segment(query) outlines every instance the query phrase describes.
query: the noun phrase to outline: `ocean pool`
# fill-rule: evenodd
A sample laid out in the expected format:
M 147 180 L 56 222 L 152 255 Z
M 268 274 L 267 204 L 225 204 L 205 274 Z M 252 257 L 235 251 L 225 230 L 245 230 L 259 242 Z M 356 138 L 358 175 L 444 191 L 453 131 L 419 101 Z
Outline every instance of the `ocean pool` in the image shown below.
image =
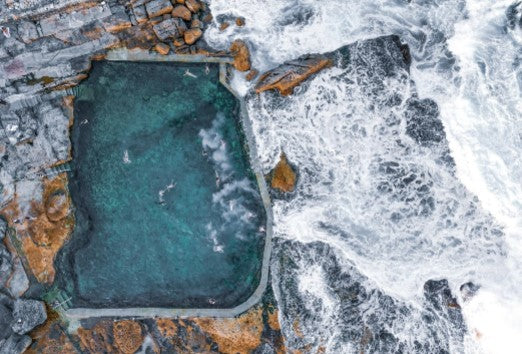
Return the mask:
M 258 285 L 261 272 L 266 216 L 253 172 L 250 168 L 239 119 L 239 102 L 219 81 L 219 66 L 214 64 L 109 62 L 95 62 L 88 79 L 80 85 L 75 102 L 75 121 L 72 129 L 73 145 L 73 159 L 70 186 L 77 222 L 73 237 L 62 251 L 57 262 L 59 273 L 58 283 L 72 298 L 73 307 L 109 308 L 126 307 L 223 308 L 236 306 L 247 299 Z

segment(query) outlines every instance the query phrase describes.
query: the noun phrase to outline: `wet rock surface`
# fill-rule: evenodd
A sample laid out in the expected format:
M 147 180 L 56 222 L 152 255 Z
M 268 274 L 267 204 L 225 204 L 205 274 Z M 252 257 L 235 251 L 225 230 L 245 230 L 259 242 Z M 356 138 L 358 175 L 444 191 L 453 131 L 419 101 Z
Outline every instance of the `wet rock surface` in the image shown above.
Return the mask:
M 250 53 L 246 43 L 241 40 L 235 40 L 231 45 L 229 50 L 234 58 L 233 64 L 236 70 L 241 71 L 246 71 L 250 70 L 251 66 L 250 59 Z
M 269 90 L 277 90 L 284 96 L 291 94 L 296 86 L 317 72 L 332 65 L 333 60 L 325 55 L 316 54 L 318 55 L 306 55 L 296 60 L 287 62 L 280 66 L 261 75 L 255 89 L 257 93 Z
M 286 193 L 291 192 L 295 189 L 297 178 L 296 172 L 294 171 L 294 167 L 289 163 L 285 154 L 281 153 L 279 161 L 271 172 L 268 176 L 271 188 L 278 192 Z
M 280 300 L 281 322 L 285 329 L 285 336 L 288 348 L 305 352 L 321 352 L 326 344 L 321 338 L 331 338 L 331 330 L 342 329 L 342 333 L 334 334 L 339 342 L 353 346 L 357 352 L 363 353 L 402 352 L 407 345 L 400 336 L 395 335 L 397 328 L 415 320 L 418 315 L 417 310 L 408 304 L 395 299 L 369 285 L 365 276 L 359 273 L 355 267 L 344 264 L 338 250 L 325 243 L 317 242 L 306 244 L 296 241 L 285 241 L 277 239 L 275 257 L 281 257 L 282 261 L 275 268 L 279 285 L 286 287 Z M 415 330 L 420 334 L 415 341 L 415 352 L 423 353 L 438 352 L 460 352 L 459 347 L 452 347 L 451 343 L 459 343 L 467 332 L 460 308 L 450 290 L 446 280 L 429 280 L 424 287 L 424 295 L 423 308 L 419 310 L 424 319 L 422 327 Z M 322 311 L 331 311 L 317 294 L 298 291 L 299 275 L 311 267 L 319 267 L 329 290 L 328 299 L 336 304 L 335 310 L 336 316 L 322 328 L 315 327 Z M 303 312 L 302 308 L 309 308 L 311 303 L 315 304 L 314 311 Z M 366 313 L 369 303 L 373 304 L 370 314 Z M 337 349 L 344 352 L 341 344 Z

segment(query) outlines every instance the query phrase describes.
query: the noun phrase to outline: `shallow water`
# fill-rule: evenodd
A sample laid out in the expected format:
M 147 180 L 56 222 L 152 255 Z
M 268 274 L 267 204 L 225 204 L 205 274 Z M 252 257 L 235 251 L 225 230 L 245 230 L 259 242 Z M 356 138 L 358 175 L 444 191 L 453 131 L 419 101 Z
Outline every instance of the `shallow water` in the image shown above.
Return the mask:
M 232 26 L 221 32 L 217 23 L 205 33 L 207 41 L 222 49 L 238 37 L 250 43 L 255 68 L 265 70 L 306 53 L 327 52 L 357 41 L 395 33 L 410 47 L 413 61 L 407 77 L 387 79 L 377 90 L 371 72 L 382 56 L 359 46 L 360 64 L 324 70 L 286 99 L 267 93 L 249 98 L 249 113 L 253 121 L 258 154 L 266 172 L 275 164 L 281 148 L 302 173 L 294 200 L 274 202 L 275 240 L 272 283 L 281 308 L 280 316 L 290 349 L 311 348 L 329 353 L 349 352 L 515 352 L 519 351 L 522 316 L 522 211 L 521 156 L 522 78 L 522 26 L 519 5 L 512 1 L 381 0 L 377 1 L 328 0 L 236 1 L 231 9 L 229 1 L 211 0 L 213 18 L 244 16 L 246 27 Z M 465 334 L 453 331 L 454 318 L 441 316 L 429 319 L 425 316 L 438 308 L 425 298 L 425 286 L 430 279 L 445 279 L 462 306 Z M 458 288 L 470 280 L 482 287 L 473 299 L 465 301 Z M 237 74 L 232 81 L 235 88 L 246 94 L 253 85 Z M 424 144 L 418 139 L 434 128 L 440 139 L 433 144 Z M 415 96 L 432 102 L 408 104 Z M 418 118 L 417 134 L 411 134 L 412 123 Z M 452 163 L 439 163 L 448 151 Z M 391 108 L 386 102 L 399 102 Z
M 72 241 L 61 255 L 61 280 L 73 278 L 65 287 L 72 293 L 74 306 L 107 307 L 147 306 L 192 307 L 232 307 L 245 300 L 258 285 L 264 236 L 263 228 L 264 210 L 248 162 L 239 128 L 237 99 L 218 82 L 218 65 L 211 65 L 207 73 L 204 65 L 118 62 L 97 62 L 94 66 L 88 79 L 81 86 L 75 102 L 74 149 L 74 169 L 71 179 L 71 190 L 78 222 Z M 196 78 L 185 74 L 188 69 Z

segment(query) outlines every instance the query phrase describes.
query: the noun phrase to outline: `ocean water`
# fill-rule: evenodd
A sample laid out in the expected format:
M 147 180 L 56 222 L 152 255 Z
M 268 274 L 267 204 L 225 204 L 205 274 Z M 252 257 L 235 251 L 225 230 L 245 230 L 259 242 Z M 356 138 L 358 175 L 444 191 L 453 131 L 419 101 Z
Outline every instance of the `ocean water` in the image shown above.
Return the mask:
M 253 84 L 244 80 L 243 74 L 236 74 L 231 83 L 247 97 L 249 114 L 253 122 L 258 155 L 266 172 L 276 163 L 281 149 L 300 170 L 300 181 L 294 199 L 274 201 L 274 256 L 272 260 L 272 282 L 280 307 L 280 318 L 289 348 L 331 353 L 384 352 L 518 353 L 522 343 L 522 41 L 521 5 L 515 1 L 459 0 L 413 1 L 291 0 L 273 1 L 237 0 L 232 8 L 229 1 L 213 0 L 209 3 L 216 22 L 204 35 L 209 44 L 222 49 L 237 37 L 247 41 L 251 49 L 254 67 L 263 71 L 306 53 L 327 52 L 355 42 L 347 50 L 356 60 L 340 61 L 295 90 L 294 95 L 284 98 L 269 92 L 258 96 L 248 93 Z M 395 73 L 389 77 L 381 73 L 392 53 L 381 53 L 370 39 L 394 34 L 410 47 L 412 61 L 409 70 L 394 62 Z M 247 26 L 218 30 L 219 19 L 243 16 Z M 471 297 L 468 281 L 480 287 Z
M 264 210 L 243 144 L 238 117 L 238 103 L 234 96 L 220 84 L 218 66 L 214 65 L 116 62 L 96 62 L 87 80 L 81 84 L 75 106 L 73 173 L 71 177 L 71 193 L 76 210 L 77 226 L 72 240 L 61 255 L 60 269 L 64 288 L 72 294 L 75 307 L 111 307 L 144 306 L 193 307 L 232 307 L 247 299 L 259 282 L 265 222 Z M 186 75 L 187 70 L 196 77 Z

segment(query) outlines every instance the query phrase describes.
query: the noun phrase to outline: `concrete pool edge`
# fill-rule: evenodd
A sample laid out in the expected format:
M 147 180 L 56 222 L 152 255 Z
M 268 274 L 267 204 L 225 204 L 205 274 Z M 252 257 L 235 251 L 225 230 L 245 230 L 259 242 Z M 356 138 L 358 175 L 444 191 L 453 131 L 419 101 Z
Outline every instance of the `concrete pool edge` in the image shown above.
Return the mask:
M 219 79 L 222 85 L 240 101 L 240 119 L 248 150 L 250 166 L 254 172 L 266 215 L 266 231 L 264 243 L 260 278 L 259 283 L 255 290 L 246 301 L 232 308 L 220 308 L 216 309 L 206 308 L 173 308 L 151 307 L 115 308 L 71 308 L 62 312 L 69 322 L 76 322 L 83 319 L 99 317 L 123 317 L 140 318 L 163 317 L 234 317 L 248 310 L 261 300 L 268 284 L 269 266 L 272 247 L 272 225 L 273 219 L 270 198 L 267 185 L 257 159 L 256 150 L 252 128 L 243 98 L 228 85 L 227 65 L 234 61 L 229 57 L 216 57 L 200 55 L 162 55 L 141 50 L 116 49 L 108 52 L 105 60 L 112 61 L 159 62 L 211 63 L 219 63 Z M 71 323 L 70 327 L 76 327 Z

